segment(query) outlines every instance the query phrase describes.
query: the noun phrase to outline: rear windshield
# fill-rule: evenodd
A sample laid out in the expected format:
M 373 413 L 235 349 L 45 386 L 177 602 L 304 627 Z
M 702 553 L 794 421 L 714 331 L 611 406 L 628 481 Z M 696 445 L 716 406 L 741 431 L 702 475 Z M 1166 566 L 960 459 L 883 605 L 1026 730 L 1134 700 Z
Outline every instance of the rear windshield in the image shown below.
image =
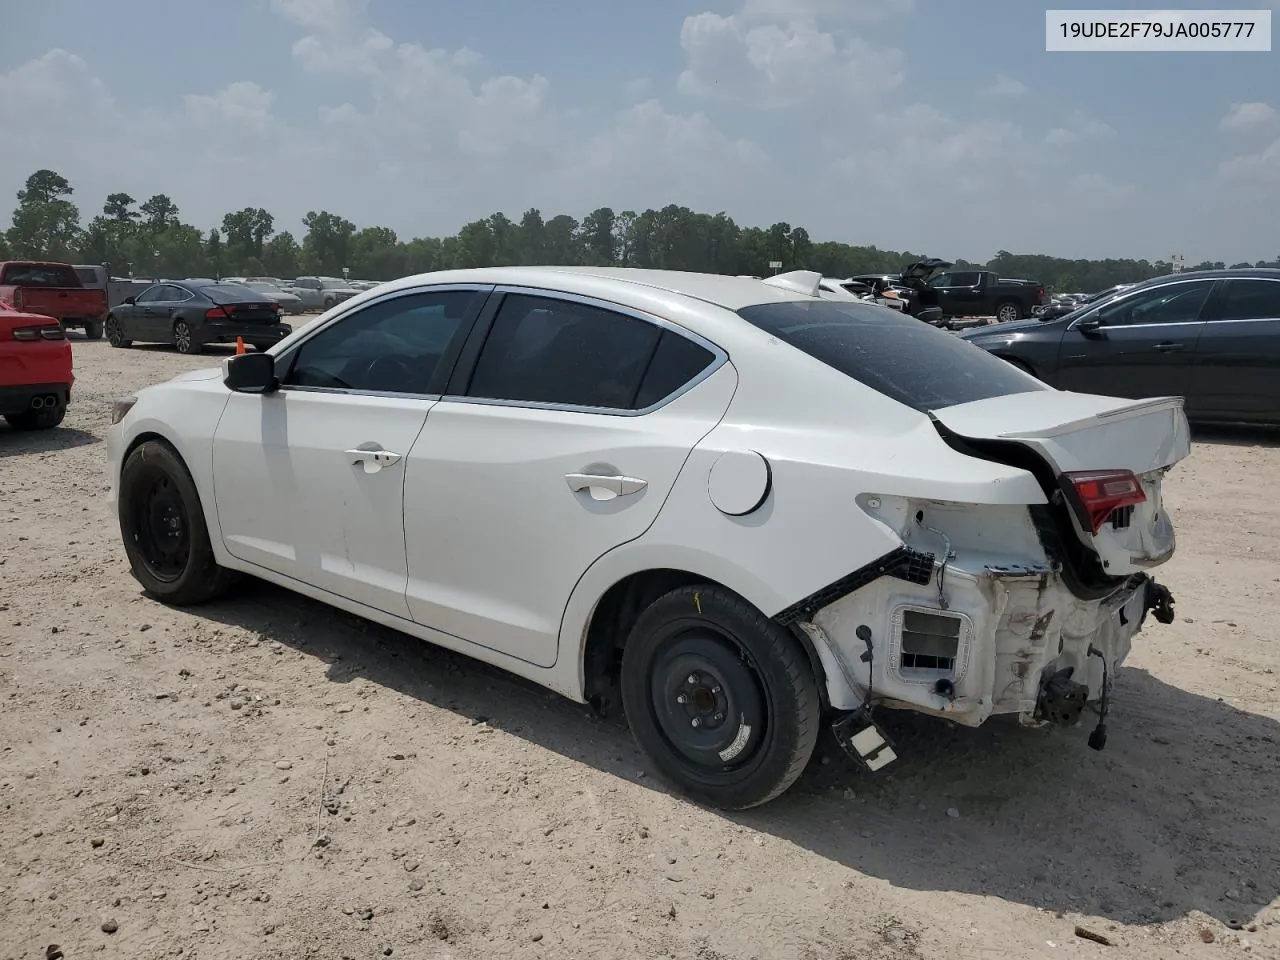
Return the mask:
M 95 286 L 99 281 L 99 276 L 96 270 L 88 268 L 76 268 L 75 272 L 82 285 L 87 286 Z
M 215 303 L 263 302 L 266 298 L 259 293 L 243 285 L 232 283 L 217 283 L 198 287 L 199 291 Z
M 72 266 L 36 264 L 11 264 L 4 269 L 2 282 L 7 285 L 42 287 L 80 287 L 81 283 Z
M 919 411 L 926 412 L 983 399 L 1047 389 L 1044 384 L 979 347 L 897 311 L 862 303 L 824 300 L 762 304 L 740 309 L 739 314 L 751 324 L 877 391 Z

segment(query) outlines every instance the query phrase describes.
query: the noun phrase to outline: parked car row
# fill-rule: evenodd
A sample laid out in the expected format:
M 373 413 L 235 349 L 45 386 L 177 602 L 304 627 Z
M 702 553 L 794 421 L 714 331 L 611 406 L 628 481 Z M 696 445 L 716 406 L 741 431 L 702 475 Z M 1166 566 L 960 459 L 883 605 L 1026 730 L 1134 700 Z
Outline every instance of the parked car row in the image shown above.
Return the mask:
M 292 332 L 292 327 L 281 321 L 282 309 L 276 299 L 244 285 L 204 277 L 154 284 L 135 297 L 131 296 L 108 312 L 105 327 L 107 339 L 112 347 L 124 348 L 136 341 L 170 343 L 179 353 L 198 354 L 206 344 L 235 342 L 238 338 L 260 350 L 266 350 Z

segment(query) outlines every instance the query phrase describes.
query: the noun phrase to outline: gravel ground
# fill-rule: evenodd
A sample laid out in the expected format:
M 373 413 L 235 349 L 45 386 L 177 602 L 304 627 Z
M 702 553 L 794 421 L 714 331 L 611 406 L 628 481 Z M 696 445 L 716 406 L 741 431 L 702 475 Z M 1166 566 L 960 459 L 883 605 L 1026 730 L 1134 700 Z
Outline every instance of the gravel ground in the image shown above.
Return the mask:
M 1180 530 L 1180 552 L 1161 574 L 1179 600 L 1173 626 L 1150 625 L 1119 678 L 1106 751 L 1087 750 L 1084 730 L 1044 733 L 1000 725 L 969 732 L 906 716 L 892 721 L 902 760 L 891 775 L 862 775 L 825 741 L 798 788 L 765 809 L 728 817 L 672 798 L 650 774 L 622 725 L 494 670 L 261 583 L 248 583 L 235 598 L 190 612 L 167 609 L 144 597 L 128 573 L 116 525 L 104 502 L 104 438 L 111 397 L 225 356 L 185 358 L 157 346 L 120 350 L 76 339 L 76 396 L 63 428 L 43 435 L 0 433 L 0 958 L 322 958 L 689 957 L 703 960 L 949 958 L 1280 956 L 1280 772 L 1276 582 L 1280 582 L 1280 507 L 1268 484 L 1280 469 L 1277 439 L 1255 433 L 1209 433 L 1171 478 L 1166 496 Z

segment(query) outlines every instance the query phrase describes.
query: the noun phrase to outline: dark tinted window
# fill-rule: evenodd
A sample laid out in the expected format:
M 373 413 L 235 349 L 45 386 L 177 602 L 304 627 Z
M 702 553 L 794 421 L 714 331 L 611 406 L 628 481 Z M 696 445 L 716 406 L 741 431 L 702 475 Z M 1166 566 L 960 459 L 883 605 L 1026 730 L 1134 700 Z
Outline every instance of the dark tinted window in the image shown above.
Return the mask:
M 160 300 L 162 293 L 165 288 L 164 285 L 154 285 L 147 288 L 136 296 L 136 302 L 140 303 Z
M 1209 319 L 1219 320 L 1280 319 L 1280 280 L 1252 279 L 1235 279 L 1227 283 L 1224 295 L 1220 293 L 1215 294 L 1214 303 L 1209 312 Z
M 513 294 L 505 296 L 477 362 L 467 393 L 471 397 L 618 409 L 635 409 L 641 382 L 663 331 L 656 325 L 600 308 L 552 298 Z
M 1162 323 L 1193 322 L 1198 319 L 1202 307 L 1215 280 L 1202 280 L 1189 282 L 1174 283 L 1141 290 L 1100 306 L 1097 315 L 1104 325 L 1112 326 Z
M 698 375 L 714 361 L 714 354 L 710 351 L 686 337 L 668 330 L 663 332 L 642 382 L 634 404 L 635 409 L 643 409 L 659 402 L 677 391 Z
M 962 272 L 958 273 L 951 273 L 949 286 L 975 286 L 979 284 L 981 277 L 980 273 L 974 272 Z
M 262 302 L 269 299 L 261 293 L 249 287 L 233 283 L 219 283 L 198 287 L 199 292 L 214 302 L 220 304 L 225 303 Z
M 443 385 L 435 381 L 445 355 L 460 333 L 468 311 L 478 294 L 473 291 L 442 291 L 412 294 L 381 301 L 350 314 L 301 344 L 284 384 L 289 385 L 419 394 L 439 392 Z
M 738 313 L 757 327 L 868 386 L 912 408 L 925 412 L 987 398 L 1047 389 L 1044 384 L 976 346 L 911 317 L 871 305 L 832 301 L 800 301 L 749 306 Z
M 10 285 L 40 287 L 81 287 L 80 280 L 72 267 L 53 264 L 12 264 L 4 270 L 3 284 Z

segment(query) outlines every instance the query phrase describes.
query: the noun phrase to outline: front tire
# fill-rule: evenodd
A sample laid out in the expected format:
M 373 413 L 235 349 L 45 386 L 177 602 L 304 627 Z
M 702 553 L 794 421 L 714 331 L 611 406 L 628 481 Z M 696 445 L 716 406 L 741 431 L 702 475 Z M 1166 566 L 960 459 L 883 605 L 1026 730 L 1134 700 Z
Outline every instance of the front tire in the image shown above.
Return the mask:
M 739 810 L 766 803 L 786 791 L 800 775 L 813 752 L 819 731 L 820 703 L 817 682 L 808 658 L 793 635 L 736 595 L 714 584 L 678 588 L 660 597 L 641 613 L 626 642 L 621 669 L 621 692 L 625 713 L 634 738 L 667 780 L 692 799 L 720 809 Z
M 118 318 L 113 315 L 108 315 L 105 326 L 105 331 L 107 340 L 110 346 L 114 348 L 126 348 L 132 345 L 132 340 L 125 337 L 123 327 Z
M 173 326 L 174 345 L 177 352 L 186 355 L 191 355 L 201 353 L 202 345 L 195 336 L 187 322 L 183 320 L 176 320 Z
M 235 579 L 235 573 L 219 566 L 214 556 L 198 492 L 183 461 L 172 447 L 162 441 L 146 441 L 130 452 L 121 471 L 118 515 L 123 540 L 132 573 L 146 591 L 165 603 L 179 606 L 206 602 L 223 594 Z
M 84 328 L 86 339 L 91 340 L 100 340 L 103 335 L 103 321 L 94 319 L 96 320 L 86 320 Z

